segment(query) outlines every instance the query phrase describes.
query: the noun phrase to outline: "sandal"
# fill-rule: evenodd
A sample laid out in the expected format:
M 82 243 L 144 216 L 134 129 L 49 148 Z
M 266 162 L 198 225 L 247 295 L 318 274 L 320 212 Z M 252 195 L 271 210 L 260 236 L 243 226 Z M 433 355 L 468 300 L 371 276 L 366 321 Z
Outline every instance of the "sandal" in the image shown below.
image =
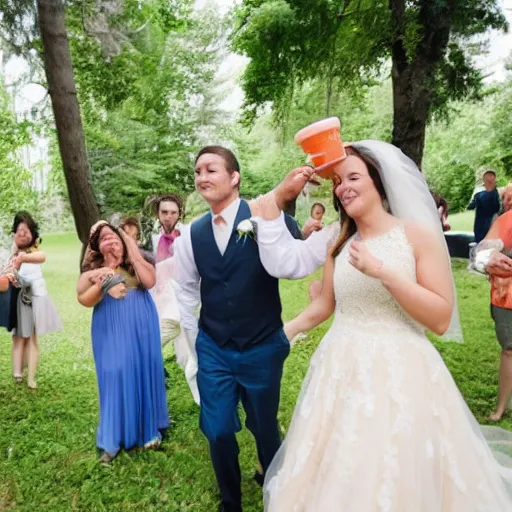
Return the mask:
M 156 449 L 160 446 L 162 442 L 162 438 L 159 436 L 158 436 L 153 439 L 145 444 L 144 443 L 143 449 L 146 450 Z
M 100 457 L 99 460 L 100 464 L 104 464 L 106 465 L 110 464 L 115 457 L 115 455 L 113 455 L 108 452 L 104 451 Z

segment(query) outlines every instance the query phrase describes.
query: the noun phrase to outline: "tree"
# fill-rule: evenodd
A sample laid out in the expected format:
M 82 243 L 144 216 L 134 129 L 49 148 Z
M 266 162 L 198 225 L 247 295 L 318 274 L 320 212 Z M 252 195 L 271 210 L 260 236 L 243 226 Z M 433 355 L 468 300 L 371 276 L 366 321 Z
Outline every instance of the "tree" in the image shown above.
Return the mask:
M 185 8 L 190 2 L 182 2 L 183 9 L 176 9 L 162 17 L 162 9 L 170 4 L 166 0 L 155 0 L 144 5 L 143 17 L 129 20 L 132 25 L 143 29 L 125 30 L 128 40 L 120 50 L 104 59 L 101 42 L 81 34 L 81 18 L 73 21 L 70 26 L 83 36 L 71 40 L 79 92 L 83 108 L 89 156 L 94 186 L 101 212 L 105 217 L 114 212 L 137 213 L 148 195 L 167 192 L 189 193 L 194 188 L 191 157 L 202 142 L 216 135 L 224 121 L 217 107 L 220 101 L 216 96 L 214 77 L 222 56 L 223 20 L 213 11 L 190 12 Z M 123 9 L 130 11 L 131 1 L 126 1 Z
M 84 243 L 88 240 L 90 226 L 99 218 L 99 212 L 93 192 L 86 153 L 85 142 L 73 73 L 72 63 L 65 22 L 64 7 L 62 0 L 0 0 L 1 23 L 0 32 L 11 53 L 24 56 L 30 65 L 30 81 L 43 80 L 39 71 L 40 61 L 44 63 L 45 84 L 48 88 L 51 98 L 64 173 L 66 180 L 69 198 L 79 239 Z
M 173 190 L 187 193 L 194 183 L 190 167 L 190 154 L 196 149 L 201 131 L 205 132 L 218 122 L 216 109 L 212 107 L 210 86 L 218 64 L 217 58 L 223 25 L 214 12 L 205 12 L 201 17 L 193 16 L 193 0 L 153 0 L 142 3 L 138 0 L 66 0 L 66 28 L 64 24 L 62 0 L 39 0 L 39 24 L 32 0 L 0 0 L 0 32 L 12 52 L 23 55 L 31 64 L 30 80 L 43 81 L 39 67 L 44 61 L 48 85 L 54 111 L 62 163 L 70 201 L 80 238 L 85 242 L 91 225 L 100 214 L 107 215 L 113 211 L 136 212 L 148 193 Z M 61 31 L 56 38 L 55 23 Z M 85 153 L 84 130 L 88 143 Z M 72 70 L 70 52 L 74 58 Z M 60 51 L 64 58 L 56 58 Z M 81 119 L 77 98 L 81 108 Z
M 66 30 L 63 4 L 61 0 L 37 0 L 39 24 L 44 52 L 43 54 L 50 97 L 51 97 L 59 146 L 68 193 L 78 235 L 84 245 L 88 240 L 90 228 L 99 218 L 99 211 L 93 191 L 90 176 L 85 144 L 85 140 L 75 84 L 70 50 Z
M 311 80 L 321 80 L 327 90 L 325 114 L 330 112 L 333 93 L 348 86 L 364 88 L 375 81 L 387 68 L 390 57 L 392 63 L 393 99 L 394 111 L 392 141 L 421 166 L 427 121 L 434 113 L 444 109 L 450 100 L 459 100 L 470 95 L 477 96 L 481 85 L 481 74 L 472 63 L 469 42 L 474 35 L 483 34 L 490 29 L 506 29 L 506 22 L 496 0 L 343 0 L 244 0 L 238 10 L 238 27 L 233 36 L 233 48 L 251 58 L 243 77 L 243 84 L 246 95 L 246 119 L 250 122 L 258 113 L 260 107 L 271 101 L 278 122 L 284 125 L 294 91 Z

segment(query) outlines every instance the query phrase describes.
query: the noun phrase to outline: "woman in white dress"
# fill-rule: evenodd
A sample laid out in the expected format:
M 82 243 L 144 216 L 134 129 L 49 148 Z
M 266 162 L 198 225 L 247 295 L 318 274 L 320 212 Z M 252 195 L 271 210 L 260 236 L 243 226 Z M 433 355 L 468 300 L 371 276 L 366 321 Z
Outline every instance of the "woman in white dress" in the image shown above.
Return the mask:
M 15 217 L 12 230 L 14 238 L 14 245 L 12 261 L 13 267 L 18 270 L 19 284 L 22 289 L 18 296 L 17 305 L 17 325 L 13 332 L 12 360 L 13 366 L 13 376 L 16 382 L 21 383 L 23 379 L 23 367 L 25 361 L 28 368 L 27 386 L 31 389 L 37 389 L 36 376 L 39 357 L 39 337 L 52 332 L 62 330 L 61 320 L 53 302 L 48 294 L 41 266 L 46 260 L 46 254 L 39 249 L 40 240 L 38 226 L 29 213 L 25 212 L 18 212 Z
M 394 146 L 376 140 L 353 144 L 348 156 L 335 170 L 334 195 L 340 214 L 341 234 L 332 247 L 325 264 L 321 296 L 284 328 L 289 339 L 320 324 L 334 314 L 334 320 L 312 359 L 286 439 L 265 476 L 265 511 L 270 512 L 507 512 L 512 510 L 512 501 L 505 486 L 512 481 L 511 471 L 498 463 L 439 354 L 426 337 L 425 330 L 454 337 L 460 332 L 449 258 L 434 202 L 424 178 L 412 161 Z M 296 254 L 300 253 L 300 242 L 290 241 Z M 278 249 L 289 254 L 290 246 Z M 502 462 L 511 462 L 504 454 Z M 263 232 L 264 223 L 257 227 Z

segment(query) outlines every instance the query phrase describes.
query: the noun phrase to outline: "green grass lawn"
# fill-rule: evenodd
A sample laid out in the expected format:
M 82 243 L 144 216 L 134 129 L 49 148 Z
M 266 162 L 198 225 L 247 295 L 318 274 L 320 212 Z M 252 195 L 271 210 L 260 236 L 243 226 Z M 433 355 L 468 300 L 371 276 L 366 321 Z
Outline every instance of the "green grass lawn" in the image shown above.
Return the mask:
M 98 413 L 96 381 L 89 334 L 91 311 L 81 307 L 76 302 L 74 286 L 77 277 L 79 246 L 72 235 L 45 236 L 43 247 L 48 253 L 48 261 L 44 268 L 49 290 L 64 320 L 65 332 L 47 336 L 41 340 L 41 358 L 38 381 L 39 391 L 29 391 L 25 385 L 16 385 L 11 379 L 10 338 L 6 333 L 0 333 L 0 510 L 37 511 L 136 511 L 215 512 L 217 504 L 216 484 L 209 460 L 207 444 L 198 427 L 198 409 L 193 402 L 181 370 L 176 365 L 170 353 L 166 351 L 166 366 L 171 374 L 168 402 L 173 422 L 169 437 L 160 451 L 129 455 L 122 453 L 109 468 L 97 464 L 95 435 Z M 474 414 L 481 423 L 495 405 L 499 351 L 489 313 L 488 286 L 486 279 L 466 272 L 464 262 L 454 262 L 465 344 L 435 342 Z M 326 329 L 325 325 L 310 333 L 309 337 L 293 348 L 285 368 L 280 419 L 284 429 L 288 426 L 310 357 Z M 261 491 L 251 479 L 256 463 L 255 443 L 245 429 L 239 436 L 243 479 L 244 511 L 261 512 Z M 285 318 L 289 318 L 306 305 L 308 299 L 306 281 L 282 282 L 282 292 Z M 512 420 L 501 421 L 503 427 L 512 429 Z
M 473 231 L 474 217 L 475 211 L 465 211 L 463 212 L 448 216 L 448 221 L 453 231 Z

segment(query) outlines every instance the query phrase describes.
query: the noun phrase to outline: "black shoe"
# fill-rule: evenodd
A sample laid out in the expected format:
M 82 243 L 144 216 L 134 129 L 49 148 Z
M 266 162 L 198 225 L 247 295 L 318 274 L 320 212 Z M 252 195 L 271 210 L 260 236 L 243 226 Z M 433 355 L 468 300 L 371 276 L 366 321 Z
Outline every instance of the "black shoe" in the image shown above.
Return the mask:
M 265 475 L 257 471 L 256 471 L 253 476 L 253 478 L 260 487 L 263 487 Z
M 222 503 L 219 505 L 218 512 L 242 512 L 242 509 L 240 508 L 234 508 L 230 506 L 229 506 Z

